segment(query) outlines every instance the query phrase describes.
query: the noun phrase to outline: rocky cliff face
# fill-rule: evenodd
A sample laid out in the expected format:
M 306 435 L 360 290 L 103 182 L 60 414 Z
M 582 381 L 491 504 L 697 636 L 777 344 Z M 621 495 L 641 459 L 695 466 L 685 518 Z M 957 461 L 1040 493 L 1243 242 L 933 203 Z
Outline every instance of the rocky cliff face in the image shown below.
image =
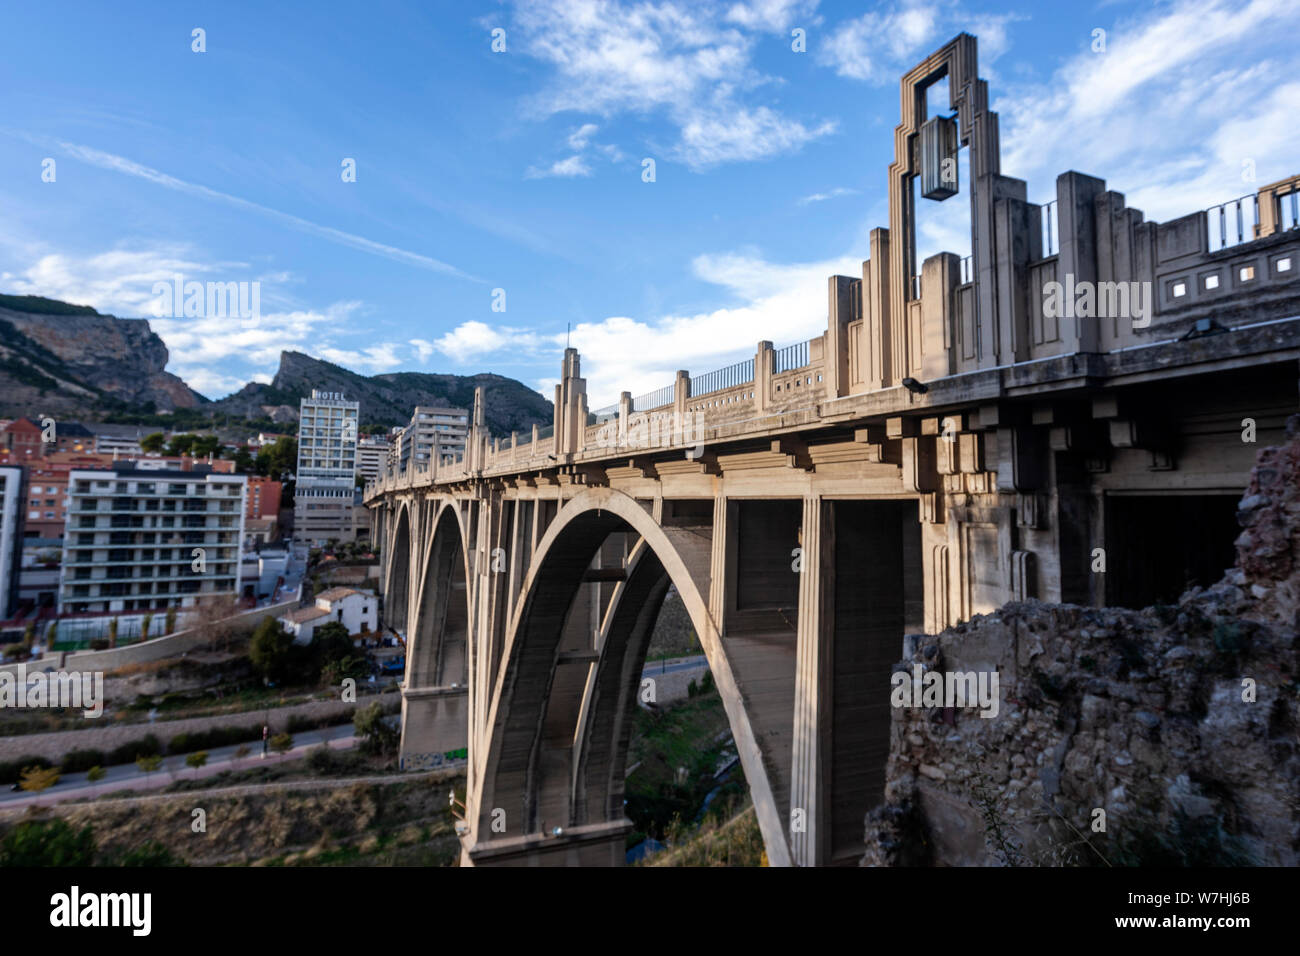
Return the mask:
M 1122 865 L 1257 864 L 1293 866 L 1300 862 L 1300 760 L 1298 675 L 1300 671 L 1300 419 L 1299 415 L 1289 422 L 1287 446 L 1262 451 L 1241 506 L 1237 564 L 1217 586 L 1185 593 L 1177 605 L 1138 611 L 1016 603 L 935 636 L 911 637 L 912 653 L 894 669 L 948 672 L 999 671 L 1001 710 L 991 719 L 972 709 L 894 708 L 884 804 L 868 814 L 864 865 Z
M 71 311 L 69 306 L 31 297 L 5 297 L 0 297 L 0 413 L 10 417 L 51 413 L 97 418 L 104 412 L 125 406 L 153 406 L 160 411 L 196 407 L 205 401 L 179 378 L 165 371 L 169 350 L 144 319 L 121 319 L 89 310 Z M 60 307 L 61 311 L 40 311 Z

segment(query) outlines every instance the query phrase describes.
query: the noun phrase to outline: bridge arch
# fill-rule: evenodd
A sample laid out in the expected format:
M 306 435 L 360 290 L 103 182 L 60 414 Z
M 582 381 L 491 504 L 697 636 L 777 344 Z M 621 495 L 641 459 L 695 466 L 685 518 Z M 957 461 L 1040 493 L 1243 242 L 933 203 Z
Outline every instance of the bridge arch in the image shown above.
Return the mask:
M 405 630 L 406 665 L 402 687 L 402 727 L 398 765 L 409 770 L 435 768 L 464 758 L 468 732 L 468 683 L 467 679 L 468 635 L 471 602 L 466 544 L 460 508 L 449 496 L 429 496 L 409 504 L 409 523 L 416 527 L 408 553 L 407 586 L 410 593 L 406 603 L 409 625 Z
M 387 539 L 391 543 L 386 558 L 387 573 L 383 593 L 384 627 L 400 631 L 406 631 L 407 621 L 411 563 L 412 517 L 410 503 L 400 502 L 392 514 L 393 530 Z
M 472 816 L 468 855 L 470 862 L 509 861 L 559 852 L 560 862 L 622 863 L 626 828 L 621 794 L 627 747 L 645 653 L 667 586 L 676 586 L 713 672 L 751 791 L 769 858 L 777 866 L 791 860 L 765 762 L 709 604 L 713 543 L 707 529 L 661 526 L 636 499 L 608 488 L 592 488 L 577 495 L 561 509 L 540 541 L 507 633 L 501 669 L 496 677 L 487 724 L 471 776 Z M 592 647 L 571 646 L 581 632 L 570 626 L 570 614 L 592 560 L 611 533 L 626 532 L 638 538 L 625 565 L 626 577 L 617 584 Z M 585 666 L 581 694 L 557 694 L 554 688 L 574 685 L 558 678 L 563 669 Z M 492 830 L 497 810 L 504 810 L 504 832 Z
M 407 637 L 406 687 L 421 688 L 466 685 L 467 634 L 470 617 L 468 558 L 459 510 L 451 499 L 425 502 L 425 507 L 435 509 L 418 571 L 412 605 L 413 617 Z

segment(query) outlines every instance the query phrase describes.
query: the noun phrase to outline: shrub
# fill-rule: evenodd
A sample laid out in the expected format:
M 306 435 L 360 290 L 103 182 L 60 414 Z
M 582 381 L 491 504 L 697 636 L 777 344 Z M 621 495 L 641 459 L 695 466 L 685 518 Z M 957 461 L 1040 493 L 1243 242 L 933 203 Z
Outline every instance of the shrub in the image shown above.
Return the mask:
M 136 762 L 139 757 L 158 755 L 162 753 L 162 745 L 156 736 L 150 734 L 141 739 L 128 742 L 114 749 L 108 756 L 107 763 L 112 764 L 123 764 Z
M 362 740 L 360 747 L 362 751 L 369 754 L 384 755 L 396 753 L 400 742 L 400 733 L 385 721 L 383 709 L 377 701 L 356 710 L 354 718 L 356 733 Z
M 0 866 L 11 867 L 87 867 L 93 864 L 95 852 L 93 832 L 89 824 L 77 831 L 64 820 L 55 819 L 46 821 L 22 821 L 8 832 L 0 843 Z
M 52 762 L 44 757 L 34 756 L 27 756 L 16 760 L 0 764 L 0 784 L 11 785 L 19 782 L 24 769 L 34 766 L 47 768 L 55 766 Z
M 110 641 L 105 638 L 95 638 L 90 640 L 89 645 L 91 650 L 98 651 L 109 649 L 110 645 Z
M 103 765 L 107 759 L 106 755 L 98 749 L 83 749 L 70 751 L 65 754 L 60 764 L 61 772 L 65 774 L 87 771 L 93 767 Z
M 169 740 L 167 748 L 168 754 L 177 754 L 212 749 L 253 740 L 260 739 L 262 725 L 258 723 L 239 727 L 216 727 L 205 731 L 185 732 L 175 735 Z

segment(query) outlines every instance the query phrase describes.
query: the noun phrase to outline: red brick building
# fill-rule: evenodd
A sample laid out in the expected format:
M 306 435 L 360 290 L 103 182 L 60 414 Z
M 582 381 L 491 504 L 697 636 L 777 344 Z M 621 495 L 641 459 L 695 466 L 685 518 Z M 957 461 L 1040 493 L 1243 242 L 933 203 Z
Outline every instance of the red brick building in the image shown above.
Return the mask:
M 246 519 L 278 518 L 282 488 L 281 482 L 268 477 L 256 476 L 249 476 L 245 512 Z

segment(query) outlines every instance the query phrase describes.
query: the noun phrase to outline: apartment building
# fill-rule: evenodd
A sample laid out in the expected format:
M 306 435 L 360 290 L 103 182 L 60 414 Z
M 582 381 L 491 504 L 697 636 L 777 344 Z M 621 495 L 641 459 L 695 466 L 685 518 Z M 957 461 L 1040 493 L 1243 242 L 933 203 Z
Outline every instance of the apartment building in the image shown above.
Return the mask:
M 8 619 L 14 612 L 18 599 L 25 504 L 25 469 L 18 466 L 0 466 L 0 619 Z
M 360 436 L 357 445 L 357 462 L 356 471 L 368 481 L 377 479 L 384 469 L 387 460 L 390 453 L 391 444 L 386 436 L 378 435 Z
M 104 470 L 73 470 L 68 483 L 69 506 L 59 592 L 60 613 L 125 612 L 194 607 L 201 599 L 238 596 L 240 586 L 239 557 L 244 525 L 245 476 L 199 470 L 143 470 L 128 466 Z
M 248 476 L 248 492 L 245 504 L 245 519 L 278 519 L 282 493 L 282 482 L 269 477 L 259 476 Z
M 359 415 L 359 403 L 347 400 L 342 393 L 313 390 L 311 397 L 300 400 L 300 414 L 294 514 L 294 540 L 313 546 L 323 546 L 332 539 L 351 541 L 355 533 L 353 516 Z
M 432 460 L 464 455 L 468 429 L 469 413 L 467 409 L 417 406 L 414 410 L 410 423 L 403 429 L 397 444 L 396 455 L 389 457 L 398 472 L 404 472 L 409 468 L 427 466 Z

